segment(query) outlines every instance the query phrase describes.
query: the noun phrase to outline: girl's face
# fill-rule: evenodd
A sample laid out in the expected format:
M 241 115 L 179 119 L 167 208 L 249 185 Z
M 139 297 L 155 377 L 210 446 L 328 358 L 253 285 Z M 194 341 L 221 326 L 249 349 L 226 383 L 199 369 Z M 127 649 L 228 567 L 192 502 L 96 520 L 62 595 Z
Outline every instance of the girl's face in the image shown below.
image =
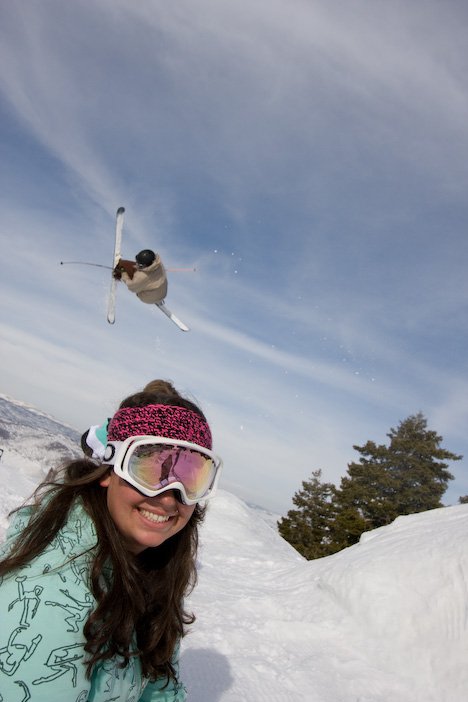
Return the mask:
M 100 485 L 107 489 L 107 503 L 110 514 L 128 550 L 137 555 L 147 548 L 159 546 L 186 526 L 195 508 L 195 505 L 184 505 L 177 500 L 174 491 L 170 490 L 154 497 L 148 497 L 142 494 L 117 475 L 112 471 L 100 481 Z

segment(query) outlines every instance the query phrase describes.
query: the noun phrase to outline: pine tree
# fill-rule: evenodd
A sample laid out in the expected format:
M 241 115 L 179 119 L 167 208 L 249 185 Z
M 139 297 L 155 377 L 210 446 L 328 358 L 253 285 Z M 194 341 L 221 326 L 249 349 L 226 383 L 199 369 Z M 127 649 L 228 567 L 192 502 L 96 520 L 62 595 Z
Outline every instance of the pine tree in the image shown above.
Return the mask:
M 357 508 L 350 506 L 341 507 L 341 509 L 335 501 L 335 518 L 330 526 L 330 553 L 334 553 L 358 542 L 362 533 L 372 529 L 370 522 L 365 519 Z
M 312 559 L 327 555 L 339 549 L 331 543 L 330 528 L 334 519 L 333 498 L 335 487 L 332 483 L 321 483 L 321 469 L 313 472 L 310 481 L 302 481 L 302 489 L 295 494 L 292 500 L 297 509 L 289 511 L 286 517 L 281 518 L 278 524 L 279 533 L 286 540 L 300 553 L 307 559 Z
M 297 509 L 291 511 L 277 523 L 280 534 L 303 555 L 309 560 L 331 554 L 357 542 L 363 532 L 388 524 L 398 516 L 442 507 L 441 499 L 453 477 L 449 471 L 447 461 L 456 461 L 463 458 L 441 447 L 442 437 L 427 428 L 427 420 L 421 412 L 402 421 L 396 429 L 392 428 L 387 435 L 390 441 L 388 446 L 369 441 L 363 446 L 352 447 L 361 454 L 359 461 L 350 463 L 338 490 L 332 483 L 321 483 L 321 470 L 313 472 L 310 480 L 302 483 L 302 489 L 294 495 L 293 502 Z M 468 496 L 459 498 L 461 503 L 468 502 Z
M 388 449 L 384 446 L 379 446 L 370 440 L 363 447 L 356 446 L 352 447 L 362 454 L 359 463 L 348 464 L 347 475 L 341 479 L 340 489 L 336 492 L 336 502 L 338 513 L 346 512 L 351 516 L 355 511 L 361 518 L 363 530 L 375 528 L 391 522 L 398 514 L 394 502 L 395 485 L 391 475 L 389 463 Z
M 353 462 L 348 467 L 347 475 L 342 479 L 340 488 L 336 493 L 336 506 L 338 514 L 355 511 L 363 520 L 368 530 L 390 523 L 397 516 L 442 507 L 441 498 L 453 476 L 448 470 L 447 460 L 459 460 L 463 458 L 439 446 L 443 438 L 435 432 L 427 429 L 427 421 L 421 412 L 409 417 L 400 423 L 397 429 L 392 428 L 387 435 L 390 440 L 389 446 L 377 445 L 370 440 L 363 446 L 353 446 L 361 455 L 359 462 Z M 352 535 L 348 533 L 348 541 L 359 538 L 354 527 Z
M 397 430 L 392 429 L 388 435 L 390 442 L 389 450 L 392 475 L 397 485 L 397 489 L 395 493 L 395 503 L 398 514 L 408 514 L 436 508 L 442 506 L 441 499 L 447 488 L 450 480 L 455 479 L 448 469 L 447 460 L 455 461 L 461 459 L 462 455 L 457 455 L 440 447 L 443 438 L 434 431 L 427 429 L 427 421 L 421 412 L 402 421 Z

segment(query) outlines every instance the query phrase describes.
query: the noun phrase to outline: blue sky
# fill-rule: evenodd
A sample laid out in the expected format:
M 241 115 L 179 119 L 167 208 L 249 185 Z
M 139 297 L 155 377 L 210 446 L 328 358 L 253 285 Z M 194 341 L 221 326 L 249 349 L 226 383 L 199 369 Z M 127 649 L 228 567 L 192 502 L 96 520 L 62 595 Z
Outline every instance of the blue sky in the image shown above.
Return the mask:
M 387 441 L 386 433 L 409 415 L 422 411 L 447 448 L 466 457 L 450 466 L 456 477 L 444 499 L 451 504 L 468 491 L 468 274 L 468 54 L 466 47 L 468 8 L 461 2 L 254 0 L 246 5 L 236 1 L 88 0 L 72 3 L 25 0 L 0 7 L 0 175 L 2 266 L 0 307 L 2 392 L 37 406 L 81 430 L 113 412 L 120 399 L 156 377 L 168 378 L 201 403 L 212 424 L 217 449 L 225 458 L 224 487 L 260 505 L 285 514 L 300 483 L 319 467 L 327 481 L 339 482 L 349 462 L 359 458 L 352 445 Z M 163 315 L 119 286 L 115 326 L 106 324 L 107 270 L 59 264 L 63 260 L 111 263 L 115 210 L 126 207 L 123 254 L 130 259 L 142 248 L 157 249 L 168 267 L 196 267 L 196 273 L 169 273 L 168 304 L 192 329 L 182 334 Z

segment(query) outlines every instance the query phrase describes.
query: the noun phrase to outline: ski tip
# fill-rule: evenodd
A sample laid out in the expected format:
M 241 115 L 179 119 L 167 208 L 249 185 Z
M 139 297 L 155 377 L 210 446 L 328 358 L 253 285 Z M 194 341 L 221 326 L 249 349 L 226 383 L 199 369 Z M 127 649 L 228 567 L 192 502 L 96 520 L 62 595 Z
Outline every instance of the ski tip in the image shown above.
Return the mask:
M 125 208 L 121 206 L 117 210 L 117 215 L 123 214 L 125 212 Z

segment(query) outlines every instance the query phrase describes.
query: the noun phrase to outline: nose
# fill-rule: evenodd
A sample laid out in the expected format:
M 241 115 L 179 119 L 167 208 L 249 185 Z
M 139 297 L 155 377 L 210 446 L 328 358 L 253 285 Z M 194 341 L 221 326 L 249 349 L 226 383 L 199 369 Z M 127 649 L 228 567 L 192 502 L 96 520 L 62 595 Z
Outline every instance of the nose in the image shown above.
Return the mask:
M 178 490 L 170 489 L 153 497 L 149 500 L 156 502 L 167 509 L 171 508 L 174 509 L 180 501 L 178 498 L 179 494 Z

